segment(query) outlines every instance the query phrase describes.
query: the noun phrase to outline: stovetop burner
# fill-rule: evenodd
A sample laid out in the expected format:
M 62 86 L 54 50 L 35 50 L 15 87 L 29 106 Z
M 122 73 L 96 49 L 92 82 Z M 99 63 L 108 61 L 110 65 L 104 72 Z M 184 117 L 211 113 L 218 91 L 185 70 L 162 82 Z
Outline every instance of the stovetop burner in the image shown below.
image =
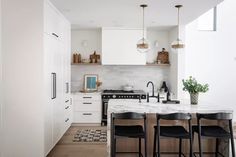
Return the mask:
M 104 90 L 103 93 L 134 93 L 133 89 L 132 91 L 131 91 L 117 90 Z

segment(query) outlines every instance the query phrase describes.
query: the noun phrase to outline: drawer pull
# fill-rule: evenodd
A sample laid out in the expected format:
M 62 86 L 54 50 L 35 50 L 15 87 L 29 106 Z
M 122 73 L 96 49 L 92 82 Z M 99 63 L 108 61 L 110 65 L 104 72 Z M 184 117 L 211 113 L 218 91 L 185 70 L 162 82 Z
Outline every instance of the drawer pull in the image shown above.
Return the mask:
M 82 104 L 91 104 L 93 103 L 89 103 L 85 102 Z
M 64 121 L 67 122 L 69 121 L 69 118 L 68 118 Z
M 83 113 L 83 115 L 92 115 L 92 113 Z
M 52 33 L 52 35 L 58 38 L 59 37 L 56 33 Z
M 82 97 L 86 99 L 91 99 L 93 97 Z
M 70 100 L 66 100 L 65 103 L 68 103 L 69 101 Z
M 69 109 L 69 106 L 68 106 L 66 107 L 65 108 L 65 109 Z

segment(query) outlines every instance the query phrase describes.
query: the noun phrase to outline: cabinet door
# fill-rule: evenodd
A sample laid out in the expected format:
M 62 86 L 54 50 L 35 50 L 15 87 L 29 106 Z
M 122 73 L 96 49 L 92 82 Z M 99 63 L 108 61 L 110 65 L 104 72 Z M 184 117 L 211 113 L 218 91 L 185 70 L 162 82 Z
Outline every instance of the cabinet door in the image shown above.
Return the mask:
M 45 17 L 44 28 L 44 32 L 55 37 L 57 39 L 62 40 L 64 39 L 63 28 L 63 23 L 62 16 L 58 10 L 48 1 L 46 1 L 45 4 Z
M 64 100 L 63 100 L 65 104 L 65 108 L 68 108 L 64 110 L 64 131 L 62 132 L 66 132 L 66 131 L 71 124 L 72 120 L 72 114 L 71 97 L 70 91 L 71 81 L 71 47 L 70 49 L 71 42 L 70 38 L 71 38 L 70 34 L 71 34 L 70 24 L 68 21 L 64 20 L 64 35 L 66 40 L 63 43 L 63 96 Z M 67 104 L 69 103 L 70 105 Z M 69 105 L 69 108 L 68 107 Z
M 54 40 L 52 37 L 46 34 L 44 36 L 44 42 L 45 47 L 44 54 L 44 72 L 45 92 L 45 120 L 44 124 L 45 124 L 44 130 L 45 134 L 45 155 L 49 153 L 49 152 L 53 147 L 54 146 L 53 139 L 53 105 L 54 101 L 52 99 L 52 93 L 53 89 L 52 78 L 53 64 Z
M 64 121 L 63 114 L 64 110 L 63 95 L 63 58 L 62 54 L 63 50 L 63 44 L 57 40 L 55 40 L 55 47 L 54 45 L 55 50 L 53 54 L 53 64 L 54 62 L 53 68 L 53 72 L 57 73 L 56 74 L 56 97 L 57 98 L 53 99 L 53 138 L 54 143 L 57 143 L 62 136 L 63 134 L 63 119 Z
M 145 65 L 146 63 L 146 54 L 139 53 L 137 50 L 136 45 L 138 41 L 142 38 L 142 30 L 130 29 L 103 29 L 102 32 L 102 64 L 105 65 Z

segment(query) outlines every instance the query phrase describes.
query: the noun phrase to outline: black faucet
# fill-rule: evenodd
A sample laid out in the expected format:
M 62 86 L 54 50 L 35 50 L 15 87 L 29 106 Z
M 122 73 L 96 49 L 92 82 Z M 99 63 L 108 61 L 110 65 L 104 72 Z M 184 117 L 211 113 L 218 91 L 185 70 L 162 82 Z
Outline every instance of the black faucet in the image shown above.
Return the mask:
M 147 94 L 147 102 L 149 102 L 149 98 L 152 97 L 157 98 L 157 102 L 160 102 L 159 92 L 157 96 L 154 95 L 154 85 L 152 81 L 149 81 L 147 84 L 147 88 L 148 87 L 150 83 L 152 86 L 152 94 L 150 97 L 148 92 Z

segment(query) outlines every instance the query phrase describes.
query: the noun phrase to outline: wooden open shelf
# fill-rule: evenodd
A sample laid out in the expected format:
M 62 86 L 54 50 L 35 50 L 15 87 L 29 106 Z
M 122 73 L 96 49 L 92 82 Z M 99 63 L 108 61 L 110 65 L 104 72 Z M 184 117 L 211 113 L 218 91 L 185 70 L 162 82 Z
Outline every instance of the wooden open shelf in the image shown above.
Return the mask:
M 146 66 L 170 66 L 170 64 L 161 64 L 151 63 L 147 63 Z
M 71 63 L 71 65 L 75 65 L 79 66 L 86 65 L 93 66 L 91 65 L 95 66 L 98 65 L 103 65 L 100 63 Z M 170 64 L 160 64 L 152 63 L 148 63 L 145 65 L 136 65 L 139 66 L 160 66 L 163 67 L 161 66 L 166 67 L 170 66 Z M 136 66 L 134 65 L 126 65 L 129 66 Z M 122 66 L 126 66 L 124 65 L 119 65 Z
M 71 63 L 71 65 L 101 65 L 101 63 Z

